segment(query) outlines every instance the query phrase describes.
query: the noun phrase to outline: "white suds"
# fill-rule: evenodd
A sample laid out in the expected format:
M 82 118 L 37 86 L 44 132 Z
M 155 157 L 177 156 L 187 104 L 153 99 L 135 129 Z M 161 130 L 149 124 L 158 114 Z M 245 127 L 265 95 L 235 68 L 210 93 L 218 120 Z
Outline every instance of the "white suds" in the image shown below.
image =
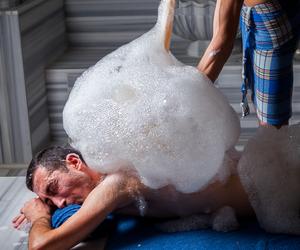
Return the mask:
M 76 82 L 63 111 L 64 128 L 71 139 L 73 146 L 81 151 L 88 165 L 106 173 L 118 170 L 113 163 L 122 160 L 130 161 L 140 176 L 144 184 L 152 188 L 158 188 L 172 183 L 178 191 L 185 192 L 193 192 L 202 188 L 210 182 L 222 170 L 222 164 L 225 152 L 236 144 L 240 133 L 240 123 L 237 115 L 221 92 L 205 77 L 196 68 L 182 64 L 169 52 L 164 49 L 164 38 L 161 34 L 167 24 L 161 21 L 152 30 L 137 39 L 113 52 L 102 59 L 94 66 L 87 70 Z M 168 15 L 168 8 L 160 8 L 159 15 Z M 163 0 L 162 5 L 168 4 L 170 0 Z M 171 20 L 165 17 L 158 20 Z
M 300 124 L 289 126 L 283 127 L 279 130 L 275 128 L 259 128 L 255 136 L 250 139 L 242 155 L 238 168 L 240 178 L 243 185 L 248 194 L 251 204 L 254 209 L 260 225 L 267 231 L 275 233 L 287 233 L 300 234 L 300 220 L 299 216 L 300 208 L 300 131 Z

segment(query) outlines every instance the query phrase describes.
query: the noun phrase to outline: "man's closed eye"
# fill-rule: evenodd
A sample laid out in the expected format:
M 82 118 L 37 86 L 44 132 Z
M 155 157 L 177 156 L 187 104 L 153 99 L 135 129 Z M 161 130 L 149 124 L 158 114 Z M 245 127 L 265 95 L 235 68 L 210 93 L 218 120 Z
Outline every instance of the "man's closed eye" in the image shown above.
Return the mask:
M 51 182 L 48 186 L 47 185 L 46 192 L 47 194 L 52 196 L 57 194 L 58 188 L 58 182 L 56 181 Z

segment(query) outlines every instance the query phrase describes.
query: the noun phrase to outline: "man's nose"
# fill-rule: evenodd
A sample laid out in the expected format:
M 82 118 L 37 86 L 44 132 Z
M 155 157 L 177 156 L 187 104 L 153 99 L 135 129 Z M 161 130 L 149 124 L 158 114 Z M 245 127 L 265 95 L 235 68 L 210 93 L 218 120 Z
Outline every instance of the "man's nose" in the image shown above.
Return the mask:
M 53 197 L 52 200 L 56 207 L 57 206 L 59 208 L 64 208 L 66 205 L 66 200 L 64 198 L 60 197 Z

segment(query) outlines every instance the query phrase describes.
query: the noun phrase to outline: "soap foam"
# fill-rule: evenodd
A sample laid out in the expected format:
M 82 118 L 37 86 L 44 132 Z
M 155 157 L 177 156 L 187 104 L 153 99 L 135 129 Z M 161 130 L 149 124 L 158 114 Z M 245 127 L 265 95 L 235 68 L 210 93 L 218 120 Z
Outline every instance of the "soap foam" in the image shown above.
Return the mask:
M 193 192 L 205 187 L 216 175 L 229 176 L 221 172 L 228 171 L 222 168 L 224 153 L 235 145 L 240 133 L 240 126 L 239 119 L 227 100 L 208 78 L 201 74 L 196 68 L 182 64 L 169 52 L 164 47 L 166 16 L 174 11 L 167 8 L 171 0 L 163 0 L 160 5 L 158 21 L 155 27 L 147 33 L 128 44 L 121 47 L 105 57 L 78 78 L 72 90 L 63 112 L 64 127 L 71 140 L 71 145 L 81 151 L 88 165 L 106 173 L 116 171 L 118 164 L 112 164 L 121 161 L 130 161 L 140 176 L 144 184 L 152 188 L 159 188 L 168 184 L 173 184 L 177 190 L 184 192 Z
M 243 185 L 248 194 L 251 203 L 256 213 L 257 218 L 260 224 L 266 231 L 276 233 L 287 233 L 300 234 L 300 220 L 299 216 L 300 208 L 300 131 L 300 124 L 288 127 L 287 125 L 279 130 L 272 128 L 259 128 L 255 136 L 250 139 L 243 153 L 238 166 L 239 175 Z

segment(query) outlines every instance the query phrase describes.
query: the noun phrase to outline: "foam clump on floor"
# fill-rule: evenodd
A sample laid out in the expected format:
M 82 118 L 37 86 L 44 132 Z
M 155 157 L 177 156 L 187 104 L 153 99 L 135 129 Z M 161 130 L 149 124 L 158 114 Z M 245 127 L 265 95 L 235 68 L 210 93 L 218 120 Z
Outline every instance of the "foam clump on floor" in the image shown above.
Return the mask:
M 255 211 L 258 220 L 260 224 L 266 231 L 276 233 L 287 233 L 300 234 L 300 216 L 299 218 L 300 207 L 300 124 L 284 127 L 279 130 L 272 128 L 259 128 L 255 136 L 250 139 L 243 153 L 238 166 L 239 175 L 244 186 L 248 194 L 251 204 Z
M 173 184 L 177 190 L 184 192 L 194 192 L 203 187 L 217 175 L 224 176 L 222 164 L 224 153 L 235 145 L 238 139 L 240 131 L 239 119 L 227 100 L 211 82 L 194 67 L 184 65 L 165 49 L 164 44 L 170 1 L 163 0 L 160 7 L 158 21 L 154 28 L 139 38 L 109 54 L 94 66 L 90 68 L 77 80 L 66 104 L 63 112 L 64 128 L 71 139 L 72 145 L 81 151 L 88 165 L 98 169 L 103 172 L 117 171 L 119 165 L 114 163 L 121 161 L 130 162 L 131 166 L 137 170 L 144 184 L 154 188 L 158 188 L 168 184 Z

